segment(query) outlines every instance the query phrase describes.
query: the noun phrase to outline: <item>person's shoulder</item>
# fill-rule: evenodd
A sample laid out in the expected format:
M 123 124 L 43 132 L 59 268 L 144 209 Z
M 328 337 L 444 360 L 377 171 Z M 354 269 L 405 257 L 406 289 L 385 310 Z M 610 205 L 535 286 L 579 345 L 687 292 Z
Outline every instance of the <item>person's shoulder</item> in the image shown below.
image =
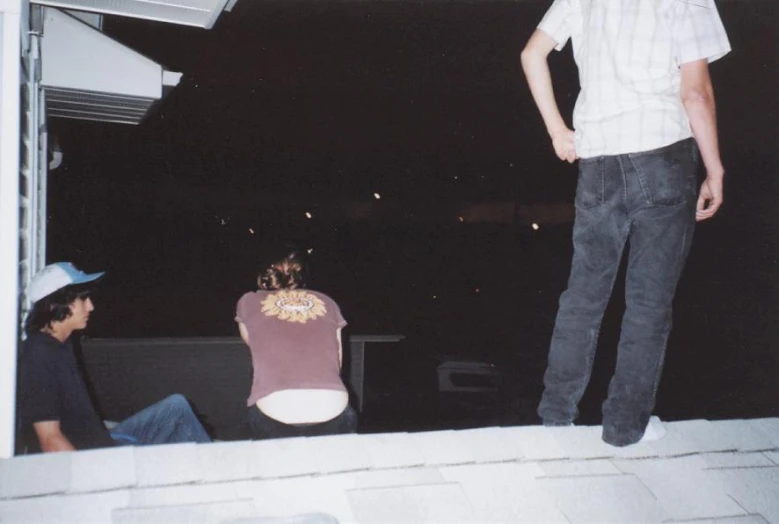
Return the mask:
M 43 354 L 58 349 L 62 346 L 62 343 L 48 335 L 40 332 L 29 334 L 22 344 L 22 354 L 31 355 Z
M 329 303 L 337 305 L 336 301 L 328 295 L 322 292 L 314 290 L 308 289 L 305 290 L 305 291 L 312 294 L 317 297 L 328 303 Z
M 260 299 L 263 292 L 259 290 L 250 291 L 243 294 L 238 301 L 238 304 L 250 302 Z
M 342 314 L 341 309 L 338 303 L 332 298 L 328 295 L 321 292 L 308 290 L 313 294 L 320 299 L 324 303 L 325 309 L 327 312 L 327 316 L 336 319 L 340 322 L 342 321 Z
M 19 359 L 22 370 L 26 372 L 41 372 L 44 368 L 53 371 L 57 369 L 62 365 L 63 359 L 67 357 L 68 353 L 65 349 L 65 345 L 48 335 L 41 333 L 32 333 L 21 343 Z

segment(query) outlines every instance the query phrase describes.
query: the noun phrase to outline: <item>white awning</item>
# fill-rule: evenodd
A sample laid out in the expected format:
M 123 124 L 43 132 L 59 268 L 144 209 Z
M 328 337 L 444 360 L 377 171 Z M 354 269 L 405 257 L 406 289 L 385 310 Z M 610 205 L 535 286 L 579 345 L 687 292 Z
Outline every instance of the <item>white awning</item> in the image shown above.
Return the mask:
M 68 9 L 151 20 L 183 25 L 195 26 L 210 29 L 214 24 L 222 11 L 231 9 L 237 0 L 90 0 L 32 0 L 37 4 L 64 9 Z
M 165 71 L 162 66 L 112 39 L 88 24 L 57 9 L 46 8 L 44 13 L 43 36 L 41 43 L 42 86 L 45 90 L 49 116 L 136 124 L 142 119 L 154 102 L 162 98 L 164 87 L 172 87 L 178 84 L 181 74 Z

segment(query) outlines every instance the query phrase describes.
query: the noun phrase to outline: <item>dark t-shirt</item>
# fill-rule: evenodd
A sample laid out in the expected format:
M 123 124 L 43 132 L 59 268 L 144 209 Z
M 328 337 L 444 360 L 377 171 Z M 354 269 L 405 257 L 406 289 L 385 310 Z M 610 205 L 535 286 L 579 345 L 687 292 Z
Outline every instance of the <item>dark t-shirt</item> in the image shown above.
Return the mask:
M 67 437 L 76 449 L 86 449 L 104 447 L 115 445 L 95 410 L 80 372 L 70 339 L 63 343 L 43 332 L 30 335 L 22 346 L 20 357 L 19 394 L 19 404 L 22 438 L 34 450 L 40 450 L 32 423 L 46 421 L 59 421 L 62 433 Z

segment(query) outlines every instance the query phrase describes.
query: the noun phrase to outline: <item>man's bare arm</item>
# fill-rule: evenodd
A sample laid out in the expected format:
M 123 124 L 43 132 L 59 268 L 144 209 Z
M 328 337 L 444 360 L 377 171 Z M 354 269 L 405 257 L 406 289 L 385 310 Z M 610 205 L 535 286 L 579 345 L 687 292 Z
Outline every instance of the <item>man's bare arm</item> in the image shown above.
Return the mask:
M 43 452 L 71 451 L 75 451 L 76 449 L 65 435 L 62 433 L 59 421 L 43 421 L 34 423 L 33 426 Z
M 574 132 L 565 124 L 555 99 L 551 77 L 547 61 L 547 57 L 556 45 L 555 41 L 543 31 L 536 29 L 521 53 L 521 62 L 534 100 L 540 112 L 549 134 L 552 139 L 554 150 L 558 157 L 571 163 L 577 159 L 574 142 Z
M 721 160 L 718 141 L 714 93 L 706 59 L 681 64 L 681 97 L 706 170 L 707 176 L 701 187 L 696 209 L 696 220 L 703 220 L 713 217 L 723 202 L 723 188 L 724 168 Z

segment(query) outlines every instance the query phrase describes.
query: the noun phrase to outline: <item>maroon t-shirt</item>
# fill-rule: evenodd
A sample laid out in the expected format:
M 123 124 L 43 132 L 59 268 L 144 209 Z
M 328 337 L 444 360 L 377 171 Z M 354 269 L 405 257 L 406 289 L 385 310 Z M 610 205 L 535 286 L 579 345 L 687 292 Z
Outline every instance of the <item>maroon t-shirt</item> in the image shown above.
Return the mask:
M 255 404 L 257 400 L 277 391 L 288 389 L 325 389 L 347 391 L 340 377 L 338 330 L 346 325 L 337 304 L 327 295 L 307 289 L 283 290 L 250 292 L 243 295 L 237 304 L 236 320 L 245 324 L 248 332 L 254 373 L 251 391 L 247 401 L 247 407 Z

